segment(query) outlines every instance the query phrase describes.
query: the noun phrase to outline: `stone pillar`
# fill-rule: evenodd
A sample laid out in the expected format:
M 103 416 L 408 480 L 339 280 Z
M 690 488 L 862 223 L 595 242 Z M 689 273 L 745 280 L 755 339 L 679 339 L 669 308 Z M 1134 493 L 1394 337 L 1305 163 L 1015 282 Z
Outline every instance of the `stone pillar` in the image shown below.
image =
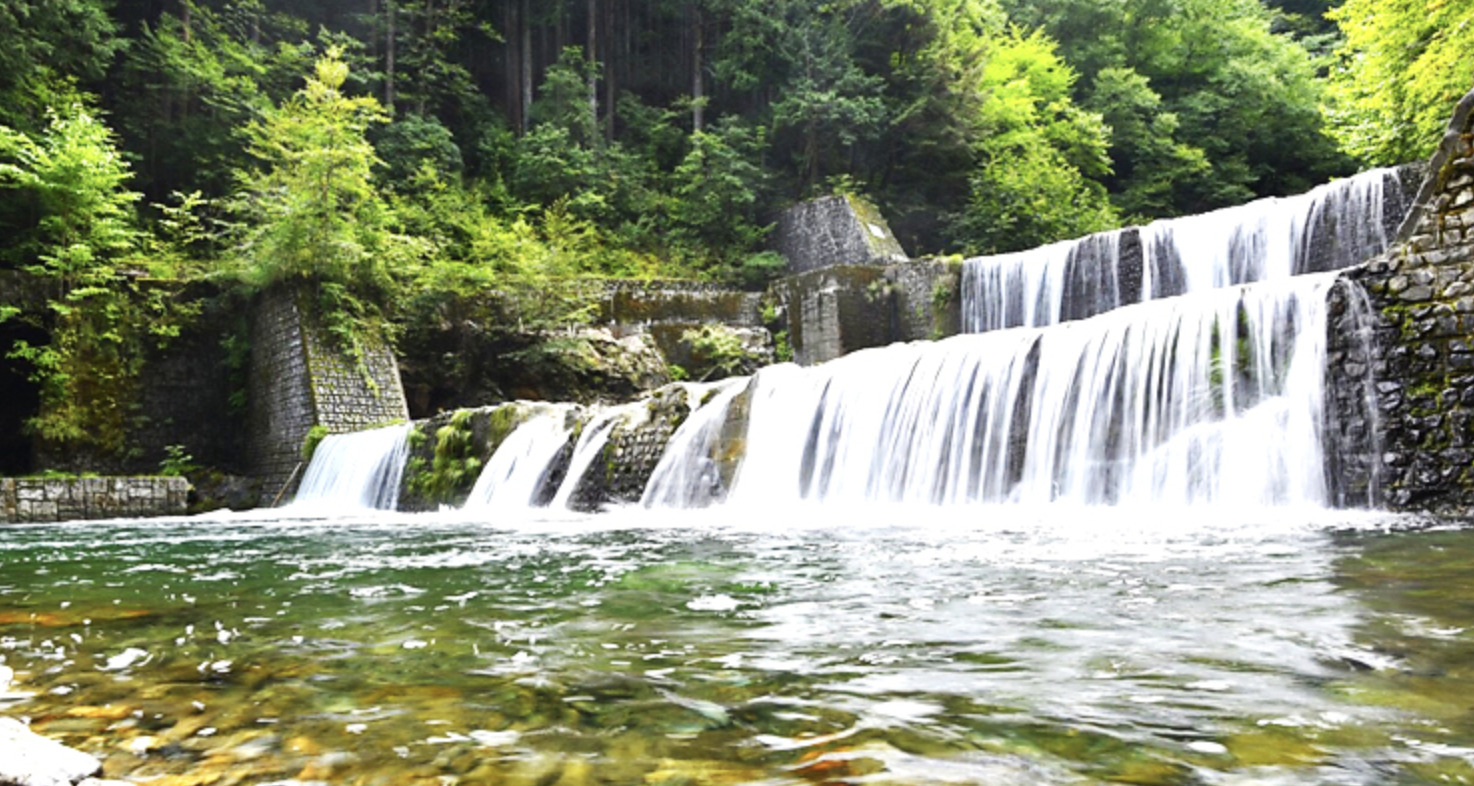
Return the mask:
M 303 305 L 311 302 L 299 291 L 279 287 L 263 294 L 256 304 L 252 327 L 249 422 L 247 455 L 250 473 L 263 481 L 262 504 L 270 504 L 279 496 L 288 500 L 303 470 L 299 451 L 311 427 L 322 425 L 331 433 L 341 433 L 409 419 L 396 360 L 385 342 L 373 336 L 358 336 L 360 358 L 354 358 L 328 340 Z
M 775 283 L 769 293 L 782 308 L 795 361 L 805 365 L 819 364 L 858 349 L 883 345 L 896 339 L 894 284 L 887 276 L 886 266 L 906 263 L 909 259 L 875 207 L 855 196 L 832 196 L 801 203 L 786 210 L 780 218 L 775 244 L 787 261 L 788 276 Z
M 855 350 L 889 344 L 894 334 L 892 325 L 893 295 L 885 268 L 868 266 L 835 266 L 784 278 L 774 283 L 771 292 L 784 311 L 795 362 L 805 366 L 830 361 Z
M 778 251 L 787 259 L 789 274 L 794 275 L 837 265 L 881 266 L 908 261 L 907 255 L 876 208 L 859 197 L 846 195 L 826 197 L 798 204 L 784 211 L 779 220 L 775 243 Z

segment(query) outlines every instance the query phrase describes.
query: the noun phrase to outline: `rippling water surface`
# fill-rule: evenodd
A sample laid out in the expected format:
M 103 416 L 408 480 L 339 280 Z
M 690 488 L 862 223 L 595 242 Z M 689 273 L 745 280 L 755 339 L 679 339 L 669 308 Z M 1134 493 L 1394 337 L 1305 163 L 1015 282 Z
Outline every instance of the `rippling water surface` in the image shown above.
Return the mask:
M 35 729 L 105 758 L 106 774 L 163 784 L 365 783 L 594 783 L 1363 784 L 1474 781 L 1474 532 L 1361 514 L 1215 514 L 1163 511 L 882 508 L 798 508 L 758 513 L 638 514 L 518 521 L 409 516 L 325 520 L 197 519 L 4 528 L 0 533 L 0 654 L 15 683 L 0 689 L 0 713 L 31 718 Z

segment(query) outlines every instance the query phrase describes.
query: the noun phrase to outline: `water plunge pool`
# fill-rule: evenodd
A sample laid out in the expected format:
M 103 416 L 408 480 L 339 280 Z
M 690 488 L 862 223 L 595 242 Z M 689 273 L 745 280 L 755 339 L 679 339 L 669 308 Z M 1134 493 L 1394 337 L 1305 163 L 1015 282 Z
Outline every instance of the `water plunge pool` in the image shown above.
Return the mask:
M 1407 528 L 1418 523 L 1377 514 L 1339 512 L 895 507 L 829 507 L 758 511 L 559 513 L 528 511 L 523 519 L 367 514 L 339 519 L 244 517 L 12 527 L 0 547 L 0 653 L 16 680 L 0 690 L 0 712 L 30 718 L 36 730 L 104 758 L 107 775 L 167 784 L 364 783 L 572 783 L 1383 784 L 1474 780 L 1474 531 Z

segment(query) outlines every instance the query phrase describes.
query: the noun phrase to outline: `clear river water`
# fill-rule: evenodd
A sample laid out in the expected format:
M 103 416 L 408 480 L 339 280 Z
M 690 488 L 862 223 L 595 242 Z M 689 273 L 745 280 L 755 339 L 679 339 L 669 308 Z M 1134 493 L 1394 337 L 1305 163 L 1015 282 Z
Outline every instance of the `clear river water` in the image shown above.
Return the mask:
M 30 718 L 34 729 L 104 758 L 107 775 L 161 784 L 932 784 L 1406 784 L 1474 781 L 1474 531 L 1378 513 L 1172 509 L 786 505 L 783 509 L 566 513 L 401 515 L 367 512 L 340 519 L 262 515 L 12 527 L 0 542 L 0 654 L 15 683 L 0 689 L 0 713 Z

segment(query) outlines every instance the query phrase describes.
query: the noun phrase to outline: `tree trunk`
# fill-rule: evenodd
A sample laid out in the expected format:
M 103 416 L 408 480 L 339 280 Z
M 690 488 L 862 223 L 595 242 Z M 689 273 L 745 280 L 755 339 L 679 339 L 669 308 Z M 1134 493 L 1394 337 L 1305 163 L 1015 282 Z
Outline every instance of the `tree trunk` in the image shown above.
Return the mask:
M 618 39 L 615 33 L 615 0 L 608 0 L 605 4 L 605 22 L 606 44 L 604 72 L 605 88 L 605 109 L 606 119 L 605 130 L 606 138 L 610 143 L 614 142 L 616 117 L 615 63 L 618 46 Z
M 704 20 L 699 4 L 693 4 L 693 50 L 692 66 L 693 132 L 701 132 L 704 128 L 704 103 L 705 99 L 704 82 Z
M 437 24 L 436 11 L 434 0 L 426 0 L 426 6 L 424 20 L 421 30 L 421 42 L 434 42 Z M 416 100 L 415 113 L 422 117 L 427 114 L 427 92 L 422 89 L 417 91 L 418 95 Z M 433 43 L 428 43 L 425 45 L 433 47 Z M 413 45 L 415 41 L 412 35 L 411 41 Z M 413 26 L 411 30 L 413 35 Z
M 396 46 L 396 18 L 397 14 L 395 0 L 385 0 L 387 20 L 385 69 L 385 106 L 392 115 L 395 104 L 395 68 Z
M 519 49 L 521 38 L 518 27 L 517 12 L 520 5 L 516 2 L 509 2 L 504 6 L 502 23 L 504 32 L 504 93 L 508 118 L 514 131 L 520 131 L 522 127 L 520 99 L 520 75 L 518 70 L 521 57 Z
M 367 49 L 370 60 L 376 63 L 378 59 L 379 0 L 367 0 L 367 19 L 368 29 L 365 35 L 367 42 Z
M 192 21 L 191 17 L 192 13 L 192 0 L 181 0 L 181 14 L 182 32 L 184 40 L 187 44 L 191 41 L 192 33 Z
M 520 73 L 522 88 L 521 121 L 521 131 L 525 133 L 529 126 L 529 118 L 533 102 L 533 66 L 530 11 L 529 4 L 531 0 L 521 0 L 521 9 L 520 18 L 522 42 L 520 47 L 521 63 Z
M 590 124 L 589 129 L 591 136 L 589 141 L 592 146 L 598 136 L 599 123 L 598 108 L 598 54 L 597 45 L 598 15 L 597 0 L 587 0 L 588 20 L 587 56 L 588 60 L 588 100 L 590 115 Z

